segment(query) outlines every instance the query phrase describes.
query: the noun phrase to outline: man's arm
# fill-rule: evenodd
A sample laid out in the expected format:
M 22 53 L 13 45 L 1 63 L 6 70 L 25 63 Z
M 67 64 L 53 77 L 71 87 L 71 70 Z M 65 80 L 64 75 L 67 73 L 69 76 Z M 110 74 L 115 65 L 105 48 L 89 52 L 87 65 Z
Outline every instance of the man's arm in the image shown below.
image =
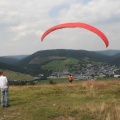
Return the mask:
M 6 76 L 6 84 L 8 87 L 9 89 L 9 84 Z

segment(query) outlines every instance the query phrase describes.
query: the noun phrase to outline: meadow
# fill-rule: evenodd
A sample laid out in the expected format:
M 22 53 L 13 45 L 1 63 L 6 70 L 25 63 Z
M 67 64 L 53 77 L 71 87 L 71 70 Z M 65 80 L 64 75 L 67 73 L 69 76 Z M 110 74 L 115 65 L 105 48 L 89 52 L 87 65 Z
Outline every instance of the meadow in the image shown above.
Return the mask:
M 78 64 L 79 60 L 75 58 L 67 58 L 65 59 L 61 59 L 53 60 L 47 64 L 42 66 L 43 69 L 47 69 L 48 71 L 48 69 L 57 70 L 65 70 L 69 68 L 68 66 Z
M 67 82 L 52 84 L 45 84 L 40 83 L 36 85 L 18 86 L 10 86 L 9 90 L 10 98 L 10 107 L 4 108 L 0 107 L 0 120 L 120 120 L 120 81 L 119 79 L 117 80 L 111 80 L 93 81 L 95 80 L 87 81 L 80 81 L 74 82 L 70 84 L 66 81 Z
M 13 80 L 18 80 L 16 81 L 25 80 L 32 80 L 34 77 L 30 75 L 25 74 L 23 73 L 17 72 L 6 70 L 4 70 L 4 72 L 8 79 Z

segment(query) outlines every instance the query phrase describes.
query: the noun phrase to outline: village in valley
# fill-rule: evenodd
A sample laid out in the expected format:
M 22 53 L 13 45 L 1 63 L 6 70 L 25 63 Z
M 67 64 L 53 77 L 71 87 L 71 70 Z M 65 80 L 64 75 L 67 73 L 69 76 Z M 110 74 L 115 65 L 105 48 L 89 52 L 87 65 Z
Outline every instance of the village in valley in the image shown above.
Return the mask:
M 53 71 L 51 75 L 48 78 L 54 79 L 59 78 L 68 78 L 66 77 L 70 74 L 72 74 L 72 75 L 74 78 L 74 80 L 94 80 L 98 78 L 108 78 L 113 77 L 120 78 L 120 68 L 115 66 L 116 65 L 110 65 L 106 64 L 98 66 L 97 65 L 87 64 L 87 65 L 80 67 L 78 64 L 75 68 L 75 66 L 72 68 L 68 70 L 57 70 Z

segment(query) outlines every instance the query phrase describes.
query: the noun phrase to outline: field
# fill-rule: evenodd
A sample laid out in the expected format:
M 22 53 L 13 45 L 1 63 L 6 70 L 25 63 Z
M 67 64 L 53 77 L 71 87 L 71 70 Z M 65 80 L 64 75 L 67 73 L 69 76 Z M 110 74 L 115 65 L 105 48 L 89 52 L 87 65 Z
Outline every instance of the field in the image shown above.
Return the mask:
M 18 80 L 32 80 L 33 78 L 34 77 L 26 74 L 24 74 L 17 72 L 6 70 L 4 70 L 4 72 L 8 79 L 12 80 L 12 79 L 20 81 Z
M 78 64 L 79 60 L 74 58 L 67 58 L 65 59 L 54 60 L 45 65 L 42 66 L 43 69 L 46 69 L 59 70 L 57 69 L 62 70 L 68 69 L 68 66 L 65 65 L 71 65 Z
M 74 80 L 72 84 L 67 83 L 69 82 L 64 83 L 50 84 L 43 84 L 41 83 L 37 85 L 29 86 L 10 86 L 10 107 L 6 108 L 4 108 L 0 107 L 0 120 L 120 120 L 120 81 L 118 80 L 108 80 L 106 81 L 82 81 L 74 82 Z

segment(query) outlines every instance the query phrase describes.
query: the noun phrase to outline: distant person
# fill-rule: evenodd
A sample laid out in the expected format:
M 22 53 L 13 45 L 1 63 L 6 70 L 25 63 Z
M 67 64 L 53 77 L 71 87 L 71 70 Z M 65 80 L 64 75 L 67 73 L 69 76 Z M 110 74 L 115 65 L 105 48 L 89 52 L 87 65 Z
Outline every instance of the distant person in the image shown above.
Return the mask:
M 70 74 L 68 77 L 69 82 L 72 83 L 73 79 L 73 76 Z
M 5 76 L 3 71 L 0 71 L 0 81 L 1 95 L 1 106 L 4 107 L 8 107 L 9 105 L 9 87 L 7 77 Z

